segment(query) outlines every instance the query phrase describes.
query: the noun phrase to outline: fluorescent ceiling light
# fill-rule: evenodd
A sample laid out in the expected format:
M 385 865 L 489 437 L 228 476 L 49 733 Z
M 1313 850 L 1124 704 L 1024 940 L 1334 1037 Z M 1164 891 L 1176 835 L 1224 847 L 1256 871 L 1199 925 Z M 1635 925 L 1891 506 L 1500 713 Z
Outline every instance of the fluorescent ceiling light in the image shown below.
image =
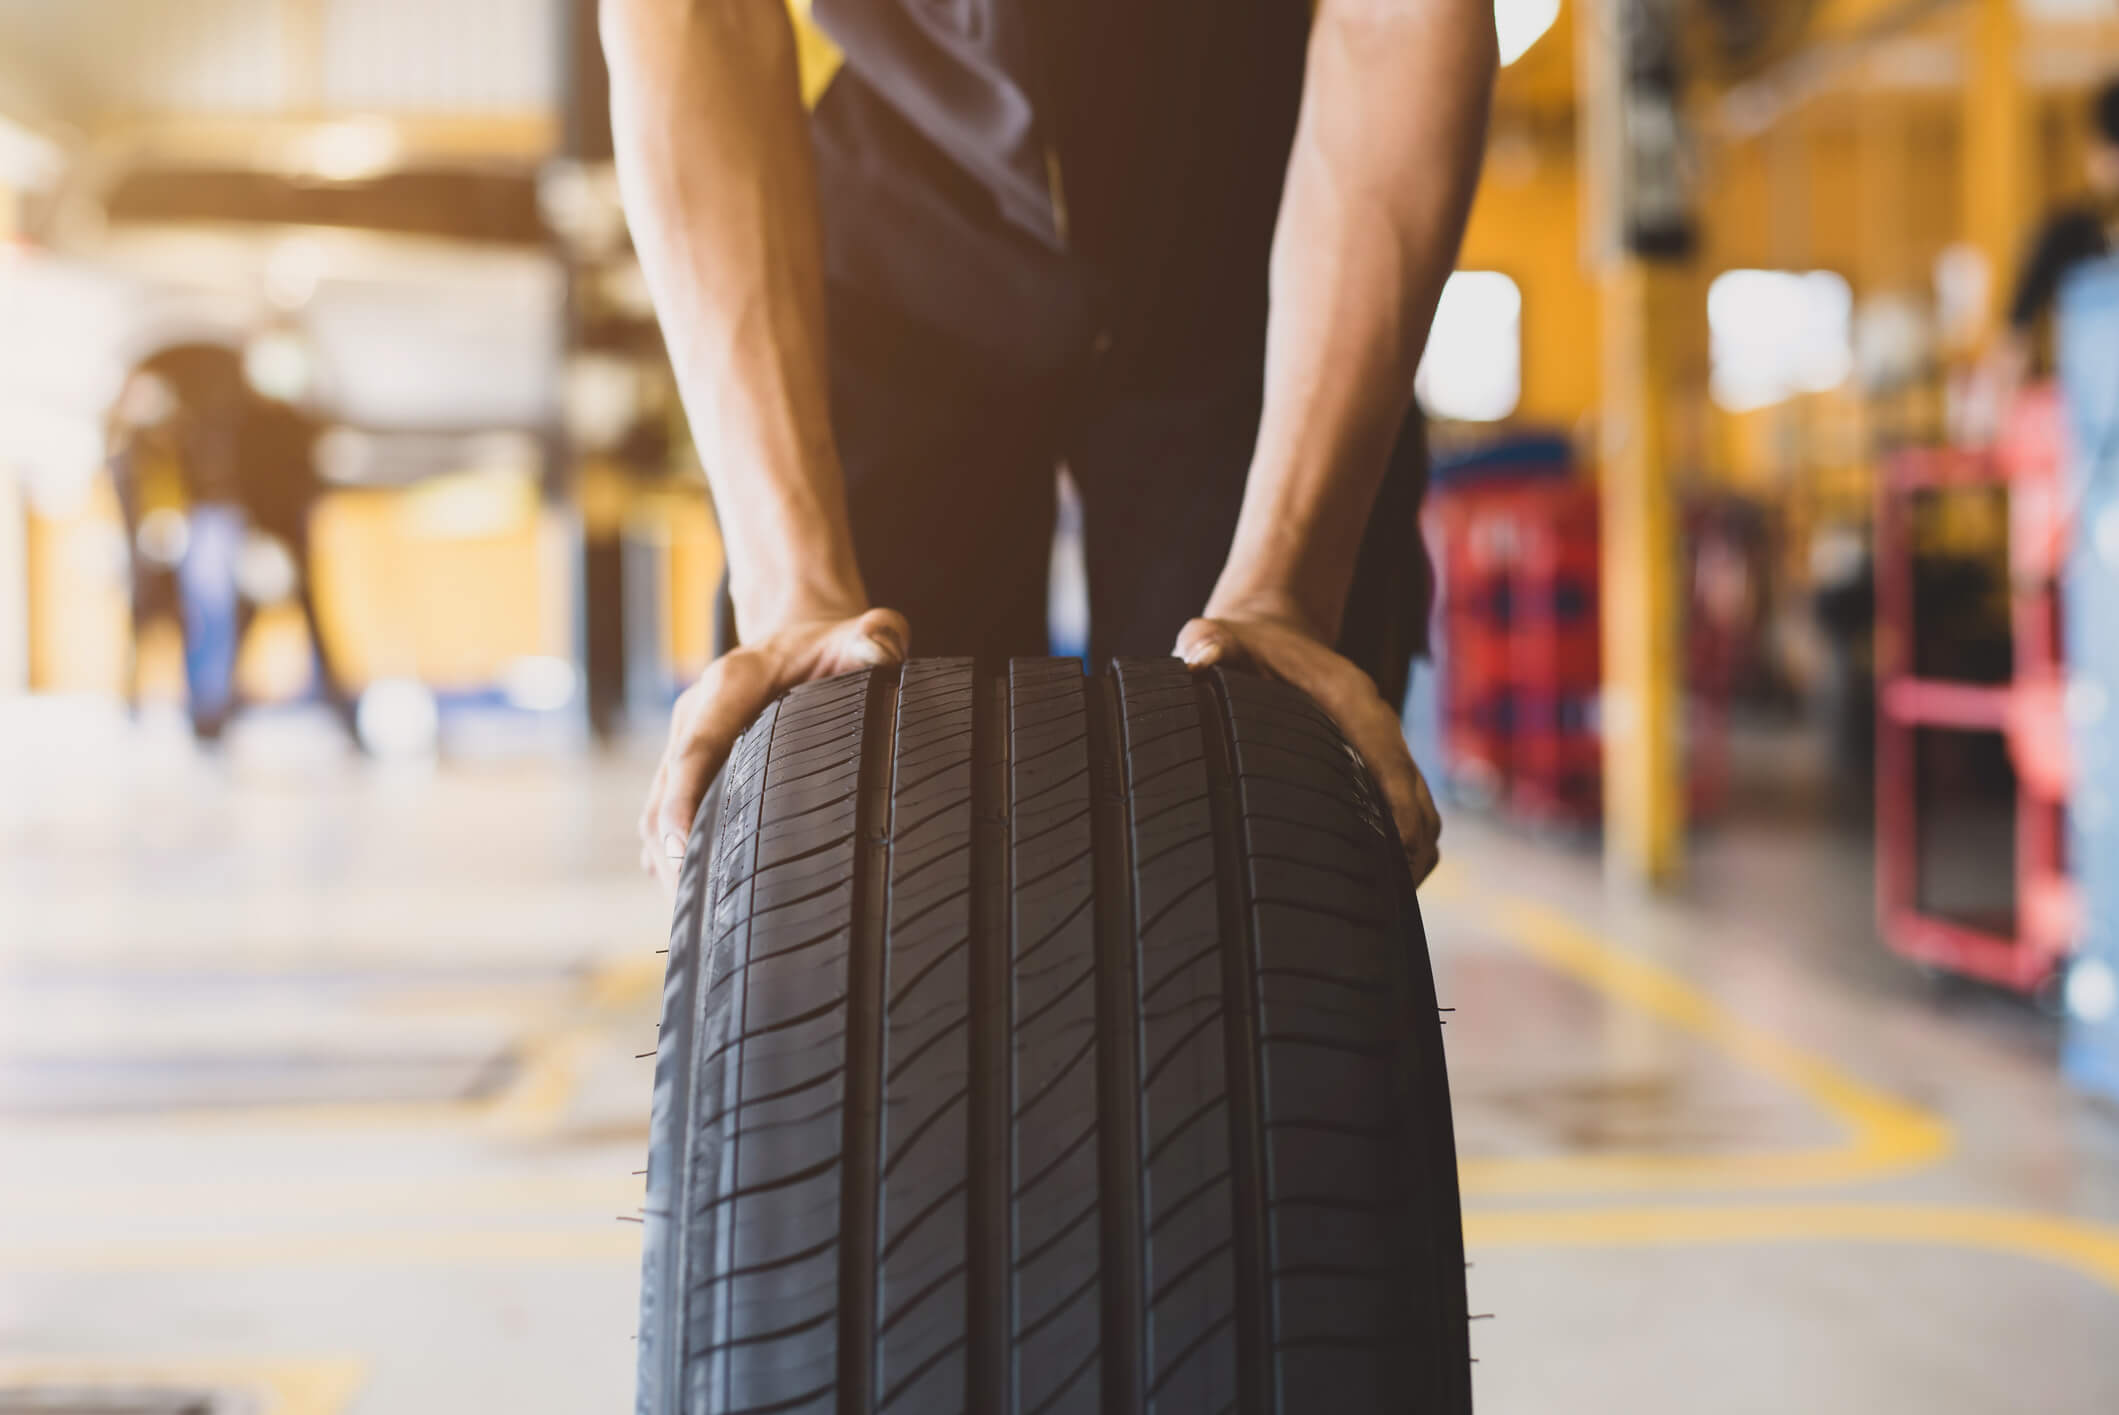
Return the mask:
M 1423 407 L 1436 419 L 1469 422 L 1499 422 L 1514 413 L 1521 397 L 1521 293 L 1513 279 L 1491 271 L 1459 271 L 1449 277 L 1441 297 L 1415 387 Z
M 1496 0 L 1496 22 L 1500 61 L 1503 66 L 1511 65 L 1523 56 L 1557 21 L 1561 0 Z
M 1715 279 L 1708 292 L 1711 353 L 1711 392 L 1718 405 L 1731 412 L 1749 412 L 1772 406 L 1803 393 L 1827 393 L 1843 384 L 1853 369 L 1853 301 L 1850 284 L 1837 273 L 1739 269 L 1724 272 Z
M 56 180 L 63 168 L 63 153 L 54 141 L 24 125 L 0 115 L 0 186 L 26 190 L 42 189 Z

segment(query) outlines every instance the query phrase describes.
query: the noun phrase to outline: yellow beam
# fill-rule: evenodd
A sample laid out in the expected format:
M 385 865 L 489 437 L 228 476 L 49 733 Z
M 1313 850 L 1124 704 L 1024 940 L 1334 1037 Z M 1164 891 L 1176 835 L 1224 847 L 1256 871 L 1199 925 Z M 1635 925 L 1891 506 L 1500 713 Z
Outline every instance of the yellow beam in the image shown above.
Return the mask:
M 1824 0 L 1817 6 L 1806 31 L 1808 43 L 1828 42 L 1870 34 L 1922 9 L 1917 0 Z M 1936 0 L 1936 8 L 1946 7 L 1953 0 Z
M 1802 42 L 1763 73 L 1737 84 L 1721 96 L 1715 107 L 1715 118 L 1724 138 L 1757 137 L 1827 89 L 1857 77 L 1862 59 L 1892 41 L 1916 32 L 1950 12 L 1966 0 L 1828 0 L 1807 24 Z
M 1686 324 L 1706 317 L 1696 282 L 1686 268 L 1627 259 L 1602 279 L 1601 565 L 1605 859 L 1612 875 L 1636 884 L 1667 887 L 1683 873 L 1684 831 L 1680 675 L 1678 542 L 1674 485 L 1673 402 L 1682 367 Z
M 1859 287 L 1866 291 L 1894 290 L 1916 285 L 1920 276 L 1909 217 L 1916 204 L 1909 173 L 1909 116 L 1901 104 L 1876 102 L 1860 114 L 1854 138 L 1858 243 L 1856 275 Z
M 1964 29 L 1966 76 L 1962 101 L 1962 235 L 1985 259 L 1990 278 L 1986 317 L 1978 333 L 1990 333 L 2014 265 L 2033 196 L 2030 134 L 2031 100 L 2022 76 L 2023 25 L 2015 0 L 1969 0 Z
M 1691 365 L 1686 350 L 1705 345 L 1706 309 L 1683 239 L 1691 202 L 1682 172 L 1672 171 L 1677 144 L 1656 140 L 1671 125 L 1683 126 L 1681 100 L 1639 77 L 1634 45 L 1655 53 L 1676 23 L 1676 0 L 1659 0 L 1637 15 L 1609 0 L 1575 29 L 1585 93 L 1581 168 L 1592 232 L 1586 248 L 1598 275 L 1600 304 L 1600 548 L 1604 855 L 1609 875 L 1648 888 L 1674 884 L 1682 872 L 1684 837 L 1674 414 Z

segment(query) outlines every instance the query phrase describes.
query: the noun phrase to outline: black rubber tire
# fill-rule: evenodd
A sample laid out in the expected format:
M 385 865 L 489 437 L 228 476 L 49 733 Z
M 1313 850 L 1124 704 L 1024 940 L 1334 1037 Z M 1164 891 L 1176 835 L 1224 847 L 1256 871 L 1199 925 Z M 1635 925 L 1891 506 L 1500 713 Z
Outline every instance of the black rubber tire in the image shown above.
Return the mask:
M 952 659 L 798 687 L 746 732 L 696 824 L 676 906 L 655 1077 L 637 1409 L 647 1415 L 767 1412 L 1185 1415 L 1468 1411 L 1471 1407 L 1461 1224 L 1447 1089 L 1433 987 L 1410 880 L 1373 783 L 1327 718 L 1299 691 L 1244 674 L 1191 674 L 1175 660 L 1125 661 L 1091 678 L 1073 660 L 1018 660 L 1002 675 Z

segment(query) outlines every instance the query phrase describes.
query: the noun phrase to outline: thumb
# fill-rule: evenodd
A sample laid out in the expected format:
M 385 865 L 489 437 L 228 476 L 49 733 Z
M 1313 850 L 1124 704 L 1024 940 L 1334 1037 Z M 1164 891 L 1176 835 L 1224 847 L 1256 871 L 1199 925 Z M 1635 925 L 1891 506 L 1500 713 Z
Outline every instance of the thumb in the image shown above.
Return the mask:
M 882 667 L 903 663 L 909 652 L 909 626 L 904 616 L 892 610 L 878 609 L 868 611 L 854 620 L 842 631 L 846 636 L 844 653 L 851 660 L 869 667 Z
M 1184 624 L 1177 637 L 1174 652 L 1189 668 L 1199 669 L 1213 666 L 1231 655 L 1230 635 L 1218 621 L 1197 617 Z

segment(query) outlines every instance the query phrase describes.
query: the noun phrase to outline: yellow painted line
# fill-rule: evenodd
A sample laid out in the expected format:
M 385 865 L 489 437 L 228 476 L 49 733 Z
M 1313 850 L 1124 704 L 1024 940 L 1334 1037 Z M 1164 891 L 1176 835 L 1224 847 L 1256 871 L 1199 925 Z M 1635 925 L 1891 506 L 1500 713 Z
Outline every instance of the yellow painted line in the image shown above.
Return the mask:
M 366 1375 L 360 1363 L 346 1360 L 292 1362 L 286 1361 L 64 1361 L 0 1359 L 0 1390 L 50 1391 L 67 1389 L 114 1392 L 146 1386 L 235 1390 L 260 1398 L 259 1415 L 342 1415 Z
M 1994 1209 L 1915 1205 L 1830 1203 L 1806 1205 L 1475 1211 L 1464 1216 L 1467 1247 L 1488 1249 L 1513 1248 L 1613 1247 L 1834 1242 L 1904 1245 L 1981 1251 L 2039 1261 L 2073 1270 L 2119 1294 L 2119 1229 L 2060 1216 Z
M 658 996 L 665 976 L 667 959 L 661 954 L 651 954 L 644 957 L 615 960 L 599 967 L 588 979 L 588 1000 L 591 1008 L 600 1012 L 614 1011 Z
M 1833 1119 L 1848 1135 L 1841 1143 L 1766 1151 L 1585 1153 L 1548 1156 L 1463 1158 L 1459 1180 L 1467 1196 L 1597 1191 L 1806 1187 L 1853 1183 L 1905 1172 L 1941 1159 L 1953 1145 L 1952 1131 L 1939 1117 L 1862 1082 L 1831 1063 L 1742 1019 L 1665 968 L 1613 946 L 1549 908 L 1489 895 L 1480 904 L 1500 919 L 1506 937 L 1542 962 L 1611 998 L 1715 1047 L 1738 1063 L 1791 1089 Z
M 645 1180 L 628 1172 L 643 1162 L 635 1159 L 630 1166 L 614 1166 L 609 1175 L 506 1173 L 421 1177 L 395 1173 L 365 1178 L 306 1179 L 300 1176 L 183 1180 L 0 1184 L 0 1223 L 31 1227 L 46 1219 L 113 1213 L 198 1220 L 263 1217 L 355 1218 L 379 1214 L 482 1215 L 500 1212 L 603 1215 L 633 1212 L 643 1199 Z
M 78 1242 L 0 1242 L 0 1271 L 15 1273 L 35 1271 L 92 1272 L 248 1271 L 267 1268 L 320 1267 L 356 1269 L 487 1264 L 633 1263 L 640 1257 L 641 1228 L 613 1218 L 607 1229 L 449 1230 L 119 1239 Z
M 664 958 L 652 954 L 644 959 L 623 959 L 601 965 L 578 984 L 581 994 L 569 1005 L 554 1008 L 511 1047 L 519 1064 L 507 1087 L 491 1097 L 426 1101 L 271 1104 L 121 1115 L 75 1114 L 35 1118 L 34 1127 L 71 1130 L 116 1129 L 131 1137 L 177 1132 L 265 1129 L 448 1129 L 499 1134 L 510 1139 L 542 1138 L 557 1132 L 576 1091 L 581 1067 L 601 1035 L 598 1026 L 565 1020 L 556 1014 L 568 1013 L 608 1024 L 616 1014 L 654 995 L 663 977 Z M 652 1031 L 641 1034 L 651 1043 Z
M 431 983 L 390 989 L 375 989 L 356 1004 L 361 1010 L 393 1016 L 421 1016 L 430 1015 L 491 1017 L 540 1020 L 558 1003 L 563 1002 L 576 980 L 564 978 L 515 984 L 468 983 L 456 984 Z
M 1422 906 L 1438 903 L 1454 904 L 1463 902 L 1471 892 L 1466 880 L 1465 868 L 1446 856 L 1438 862 L 1428 878 L 1420 883 L 1416 892 Z
M 558 1129 L 573 1098 L 582 1064 L 593 1048 L 596 1035 L 588 1029 L 574 1028 L 536 1036 L 523 1051 L 515 1081 L 480 1118 L 482 1124 L 510 1138 L 527 1139 L 551 1135 Z

